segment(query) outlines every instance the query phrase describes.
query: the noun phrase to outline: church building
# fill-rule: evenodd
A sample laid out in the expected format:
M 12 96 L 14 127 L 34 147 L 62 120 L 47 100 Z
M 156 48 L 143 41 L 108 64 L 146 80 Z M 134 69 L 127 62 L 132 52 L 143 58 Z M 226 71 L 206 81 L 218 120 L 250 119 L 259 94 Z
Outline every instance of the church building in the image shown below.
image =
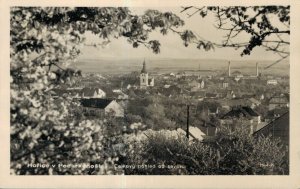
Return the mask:
M 154 80 L 153 76 L 152 78 L 149 77 L 146 67 L 145 59 L 144 61 L 143 63 L 143 67 L 140 74 L 140 88 L 147 88 L 149 86 L 154 86 Z

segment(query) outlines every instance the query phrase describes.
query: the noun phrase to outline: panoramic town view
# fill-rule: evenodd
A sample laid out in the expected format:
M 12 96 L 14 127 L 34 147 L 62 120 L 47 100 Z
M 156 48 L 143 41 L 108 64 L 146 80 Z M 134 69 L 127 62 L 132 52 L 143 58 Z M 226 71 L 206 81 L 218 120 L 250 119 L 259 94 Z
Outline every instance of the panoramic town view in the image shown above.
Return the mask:
M 36 8 L 12 7 L 11 12 L 11 174 L 24 175 L 99 175 L 104 174 L 149 175 L 289 175 L 289 108 L 290 104 L 289 27 L 289 7 L 273 6 L 251 7 L 190 7 L 167 9 L 127 8 Z M 198 35 L 207 24 L 215 30 L 205 31 L 209 39 L 204 39 Z M 220 38 L 220 43 L 214 42 L 217 34 Z M 200 20 L 204 20 L 202 26 L 195 23 Z M 181 30 L 180 27 L 189 27 L 190 30 Z

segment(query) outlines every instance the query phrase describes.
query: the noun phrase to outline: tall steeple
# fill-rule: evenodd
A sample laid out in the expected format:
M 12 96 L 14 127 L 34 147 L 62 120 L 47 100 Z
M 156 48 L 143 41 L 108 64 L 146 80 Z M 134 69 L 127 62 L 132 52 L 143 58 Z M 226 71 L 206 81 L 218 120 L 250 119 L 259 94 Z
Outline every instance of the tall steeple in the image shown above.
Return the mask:
M 145 60 L 144 58 L 143 67 L 141 71 L 141 73 L 147 73 Z
M 256 64 L 256 77 L 260 76 L 259 75 L 259 73 L 258 62 Z
M 147 73 L 145 60 L 144 58 L 143 67 L 140 74 L 140 86 L 141 88 L 145 88 L 149 86 L 148 73 Z

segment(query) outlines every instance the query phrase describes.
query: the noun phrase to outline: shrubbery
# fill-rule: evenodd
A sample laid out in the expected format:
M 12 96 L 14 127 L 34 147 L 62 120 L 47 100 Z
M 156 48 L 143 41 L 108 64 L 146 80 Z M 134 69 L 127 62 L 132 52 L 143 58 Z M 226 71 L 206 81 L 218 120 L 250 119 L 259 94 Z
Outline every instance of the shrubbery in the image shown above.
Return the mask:
M 248 134 L 242 129 L 236 129 L 234 132 L 227 128 L 222 128 L 218 133 L 214 141 L 208 142 L 202 142 L 198 141 L 190 142 L 184 137 L 174 138 L 168 136 L 161 133 L 147 136 L 147 139 L 136 145 L 134 147 L 122 163 L 132 165 L 156 165 L 156 168 L 140 169 L 126 169 L 125 174 L 149 174 L 153 175 L 167 174 L 212 175 L 226 175 L 231 174 L 235 175 L 270 174 L 288 174 L 288 153 L 284 147 L 280 145 L 280 140 L 273 139 L 270 137 L 262 137 L 255 138 Z M 158 168 L 158 165 L 173 166 L 179 166 L 179 168 Z

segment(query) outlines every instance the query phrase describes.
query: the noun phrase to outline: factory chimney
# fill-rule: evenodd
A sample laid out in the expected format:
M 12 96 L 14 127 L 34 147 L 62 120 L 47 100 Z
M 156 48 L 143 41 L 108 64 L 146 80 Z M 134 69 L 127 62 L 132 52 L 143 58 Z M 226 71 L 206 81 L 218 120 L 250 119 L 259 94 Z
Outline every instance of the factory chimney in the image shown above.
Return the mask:
M 256 64 L 256 77 L 260 76 L 259 75 L 259 73 L 258 62 Z
M 230 60 L 228 63 L 228 74 L 229 78 L 231 75 L 231 71 L 230 68 L 231 70 L 230 65 Z

